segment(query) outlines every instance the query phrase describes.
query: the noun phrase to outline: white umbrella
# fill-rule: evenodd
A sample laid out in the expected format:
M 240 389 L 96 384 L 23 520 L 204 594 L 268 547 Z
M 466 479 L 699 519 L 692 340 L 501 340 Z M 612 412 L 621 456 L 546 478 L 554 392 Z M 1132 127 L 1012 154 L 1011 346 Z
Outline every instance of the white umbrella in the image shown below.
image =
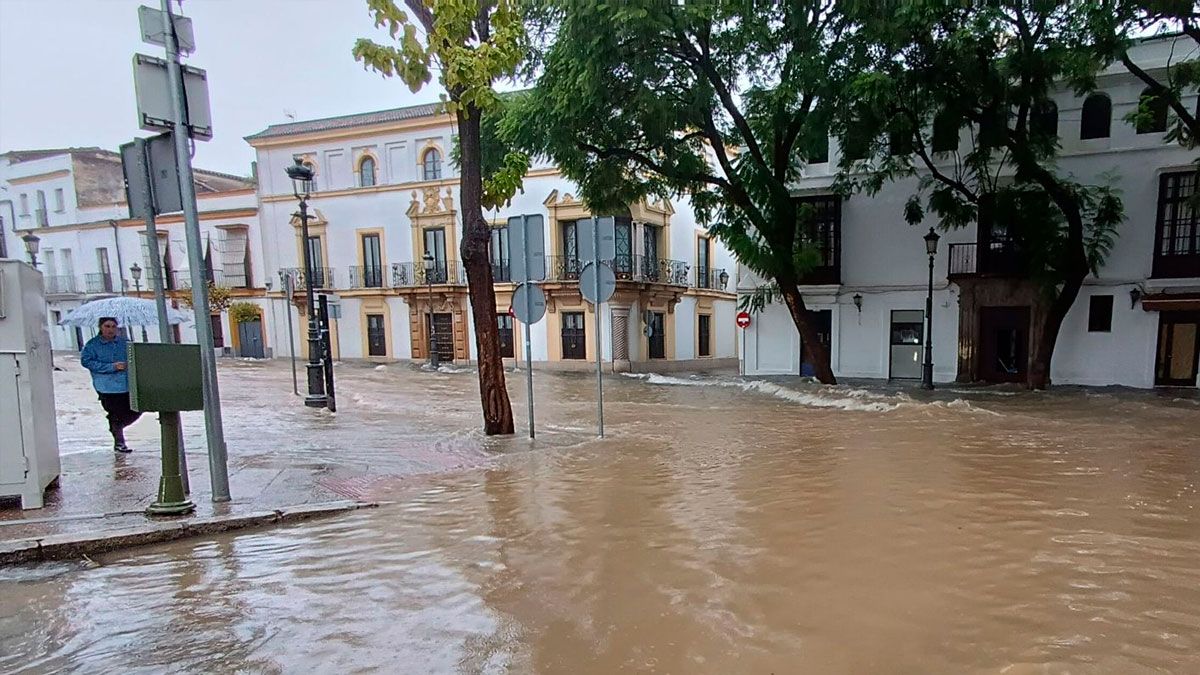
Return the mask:
M 120 326 L 152 326 L 158 323 L 156 305 L 153 300 L 127 297 L 111 297 L 90 301 L 72 310 L 60 321 L 60 325 L 69 326 L 95 327 L 101 317 L 114 317 Z M 187 314 L 168 305 L 167 310 L 167 320 L 169 324 L 179 324 L 191 322 Z

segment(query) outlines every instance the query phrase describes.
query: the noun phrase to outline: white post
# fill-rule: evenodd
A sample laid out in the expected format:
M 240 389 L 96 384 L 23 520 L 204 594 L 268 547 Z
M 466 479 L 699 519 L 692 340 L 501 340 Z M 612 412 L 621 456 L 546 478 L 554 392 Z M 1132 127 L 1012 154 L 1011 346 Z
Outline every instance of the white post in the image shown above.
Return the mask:
M 594 283 L 594 317 L 595 335 L 594 340 L 595 348 L 597 384 L 598 416 L 598 434 L 600 438 L 604 438 L 603 398 L 601 340 L 601 326 L 600 277 L 599 268 L 600 264 L 599 233 L 599 219 L 592 216 L 593 247 Z

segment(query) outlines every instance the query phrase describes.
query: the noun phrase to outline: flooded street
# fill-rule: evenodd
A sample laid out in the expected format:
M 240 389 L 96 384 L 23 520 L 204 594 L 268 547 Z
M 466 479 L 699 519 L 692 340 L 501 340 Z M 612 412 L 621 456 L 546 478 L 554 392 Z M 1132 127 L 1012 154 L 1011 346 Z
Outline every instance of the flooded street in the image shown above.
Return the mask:
M 579 375 L 537 373 L 538 441 L 523 439 L 524 375 L 508 375 L 519 436 L 487 440 L 479 434 L 475 375 L 359 366 L 339 369 L 342 409 L 335 417 L 303 409 L 292 395 L 286 364 L 243 364 L 221 372 L 232 464 L 238 461 L 238 443 L 268 445 L 298 461 L 359 461 L 385 468 L 374 478 L 330 482 L 333 489 L 390 504 L 343 518 L 137 549 L 86 562 L 0 569 L 0 671 L 173 672 L 614 673 L 1087 673 L 1200 672 L 1200 401 L 1145 392 L 1064 390 L 1037 394 L 946 388 L 923 400 L 914 392 L 716 377 L 607 377 L 606 440 L 595 439 L 594 379 Z M 63 448 L 85 448 L 84 431 L 67 430 Z

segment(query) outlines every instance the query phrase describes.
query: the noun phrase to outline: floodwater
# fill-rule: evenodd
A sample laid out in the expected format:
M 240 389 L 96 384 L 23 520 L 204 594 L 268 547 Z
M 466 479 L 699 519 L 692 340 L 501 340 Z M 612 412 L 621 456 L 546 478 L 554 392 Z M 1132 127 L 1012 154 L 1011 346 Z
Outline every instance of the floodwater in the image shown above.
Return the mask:
M 387 425 L 422 424 L 430 448 L 483 459 L 472 466 L 363 483 L 360 495 L 392 503 L 347 517 L 128 551 L 82 562 L 0 570 L 0 671 L 422 673 L 1087 673 L 1200 672 L 1200 401 L 1142 392 L 1076 390 L 1037 394 L 945 388 L 928 400 L 913 393 L 719 377 L 608 377 L 605 440 L 594 439 L 594 379 L 538 373 L 538 417 L 545 439 L 484 439 L 474 430 L 475 376 L 395 368 L 342 370 L 343 411 L 321 423 L 347 437 L 369 423 L 360 452 L 387 453 Z M 524 420 L 523 381 L 510 378 L 516 416 Z

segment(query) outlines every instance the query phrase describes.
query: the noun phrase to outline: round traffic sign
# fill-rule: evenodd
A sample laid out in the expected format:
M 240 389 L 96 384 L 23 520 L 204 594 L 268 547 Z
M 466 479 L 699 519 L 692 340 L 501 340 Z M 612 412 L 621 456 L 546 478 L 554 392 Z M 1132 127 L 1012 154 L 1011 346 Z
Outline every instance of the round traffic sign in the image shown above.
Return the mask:
M 615 272 L 607 265 L 603 264 L 597 265 L 589 262 L 580 275 L 579 284 L 580 291 L 583 298 L 592 303 L 603 303 L 608 301 L 615 292 L 616 284 Z M 599 298 L 596 297 L 596 291 L 597 275 L 599 282 Z
M 745 311 L 741 311 L 736 316 L 736 325 L 740 328 L 745 329 L 751 325 L 751 317 L 749 313 Z
M 519 285 L 514 293 L 512 309 L 515 318 L 527 325 L 534 324 L 541 320 L 546 312 L 546 300 L 543 290 L 537 285 L 527 282 Z

